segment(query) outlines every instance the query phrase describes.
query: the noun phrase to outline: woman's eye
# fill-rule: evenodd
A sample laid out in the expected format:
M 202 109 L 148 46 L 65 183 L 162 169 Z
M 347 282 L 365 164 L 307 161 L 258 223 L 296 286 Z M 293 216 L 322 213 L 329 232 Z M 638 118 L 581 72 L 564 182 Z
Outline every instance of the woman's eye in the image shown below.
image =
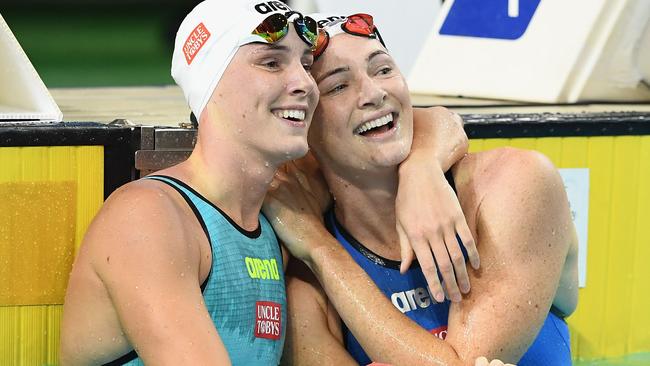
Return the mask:
M 347 86 L 346 84 L 339 84 L 330 89 L 331 90 L 327 93 L 336 93 L 344 90 Z
M 262 65 L 268 68 L 274 69 L 279 68 L 280 64 L 278 61 L 274 60 L 270 61 L 267 61 L 262 63 Z
M 308 64 L 303 64 L 303 68 L 307 71 L 311 71 L 312 68 L 312 64 L 310 63 Z
M 392 70 L 392 68 L 388 67 L 382 67 L 378 72 L 379 75 L 385 75 L 389 74 Z

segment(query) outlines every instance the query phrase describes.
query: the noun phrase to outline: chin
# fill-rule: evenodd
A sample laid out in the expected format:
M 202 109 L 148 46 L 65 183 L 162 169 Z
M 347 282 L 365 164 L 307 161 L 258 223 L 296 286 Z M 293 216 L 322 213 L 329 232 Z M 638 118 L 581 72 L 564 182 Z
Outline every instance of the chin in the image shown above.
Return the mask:
M 297 144 L 288 148 L 284 151 L 282 151 L 282 159 L 287 161 L 301 158 L 305 156 L 309 150 L 309 147 L 306 141 L 302 144 Z
M 404 144 L 396 143 L 391 146 L 385 146 L 380 153 L 373 156 L 373 159 L 377 165 L 387 167 L 391 167 L 396 166 L 402 163 L 408 156 L 411 148 L 411 144 Z

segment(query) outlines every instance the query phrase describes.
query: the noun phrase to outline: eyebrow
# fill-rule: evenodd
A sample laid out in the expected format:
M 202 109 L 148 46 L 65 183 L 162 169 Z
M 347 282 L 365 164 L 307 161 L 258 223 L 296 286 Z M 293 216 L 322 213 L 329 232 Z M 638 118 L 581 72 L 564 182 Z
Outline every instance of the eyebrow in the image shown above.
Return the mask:
M 370 62 L 370 60 L 379 55 L 383 54 L 388 56 L 388 54 L 386 51 L 382 50 L 377 50 L 373 52 L 366 58 L 366 62 Z
M 323 81 L 325 79 L 338 73 L 346 72 L 350 70 L 351 69 L 347 66 L 343 67 L 339 67 L 329 71 L 317 79 L 316 82 L 319 83 Z
M 264 47 L 262 49 L 266 50 L 275 51 L 290 52 L 291 48 L 285 45 L 277 44 L 279 43 L 259 43 L 261 44 L 259 45 Z M 306 47 L 304 53 L 303 51 L 303 56 L 307 55 L 312 53 L 311 49 L 307 47 Z
M 272 50 L 276 50 L 285 51 L 286 52 L 290 50 L 288 46 L 283 45 L 276 43 L 267 43 L 265 48 L 268 49 Z
M 346 67 L 339 67 L 327 72 L 316 80 L 317 84 L 321 82 L 325 79 L 336 74 L 349 71 L 350 70 L 349 66 L 344 66 Z M 383 54 L 384 55 L 388 55 L 387 51 L 381 50 L 377 50 L 373 52 L 366 58 L 366 62 L 370 62 L 373 58 Z

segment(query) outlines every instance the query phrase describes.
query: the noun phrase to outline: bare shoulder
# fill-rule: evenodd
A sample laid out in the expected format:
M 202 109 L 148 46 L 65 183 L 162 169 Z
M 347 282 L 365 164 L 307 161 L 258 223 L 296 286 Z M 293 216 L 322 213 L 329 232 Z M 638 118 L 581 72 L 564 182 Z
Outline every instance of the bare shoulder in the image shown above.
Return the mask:
M 468 155 L 454 171 L 460 198 L 465 209 L 472 213 L 474 229 L 479 230 L 481 224 L 489 224 L 494 227 L 512 227 L 514 218 L 523 225 L 528 219 L 527 226 L 518 225 L 517 227 L 533 227 L 546 224 L 552 227 L 553 223 L 568 226 L 570 219 L 568 201 L 562 180 L 555 166 L 545 155 L 535 151 L 512 148 L 501 148 Z M 526 241 L 520 243 L 534 243 L 537 241 Z
M 186 213 L 190 210 L 182 206 L 181 199 L 171 188 L 159 182 L 147 180 L 139 180 L 125 185 L 114 192 L 107 200 L 87 231 L 82 248 L 89 254 L 92 265 L 99 274 L 109 267 L 111 259 L 129 261 L 128 257 L 138 260 L 145 258 L 152 259 L 151 256 L 180 255 L 178 254 L 193 256 L 198 254 L 198 247 L 192 250 L 191 246 L 181 244 L 193 243 L 193 240 L 186 240 L 192 231 L 192 222 Z
M 180 294 L 186 288 L 196 287 L 198 293 L 198 279 L 190 274 L 199 273 L 200 253 L 199 242 L 188 235 L 193 230 L 201 231 L 199 224 L 193 224 L 186 212 L 192 210 L 182 206 L 181 198 L 169 188 L 159 182 L 143 180 L 127 184 L 111 194 L 94 219 L 86 233 L 71 273 L 66 295 L 62 329 L 61 359 L 71 364 L 105 363 L 105 358 L 127 353 L 129 341 L 124 334 L 130 335 L 156 313 L 149 311 L 159 304 L 165 304 L 161 294 L 175 293 Z M 98 337 L 119 341 L 99 344 L 89 341 Z M 187 274 L 183 279 L 189 283 L 185 286 L 177 285 L 179 272 Z
M 459 163 L 454 172 L 459 182 L 470 185 L 478 191 L 486 193 L 495 190 L 504 190 L 508 187 L 528 187 L 527 192 L 532 188 L 538 188 L 539 184 L 547 184 L 548 180 L 557 182 L 559 175 L 553 163 L 544 155 L 537 151 L 506 147 L 475 153 L 469 154 Z

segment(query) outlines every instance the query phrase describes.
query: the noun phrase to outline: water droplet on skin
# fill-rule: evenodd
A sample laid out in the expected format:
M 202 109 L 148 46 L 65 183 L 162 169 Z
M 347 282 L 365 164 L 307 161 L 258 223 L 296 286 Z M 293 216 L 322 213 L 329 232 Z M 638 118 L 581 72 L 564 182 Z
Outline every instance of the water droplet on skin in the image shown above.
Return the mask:
M 182 277 L 184 277 L 184 272 L 181 272 L 180 275 Z

